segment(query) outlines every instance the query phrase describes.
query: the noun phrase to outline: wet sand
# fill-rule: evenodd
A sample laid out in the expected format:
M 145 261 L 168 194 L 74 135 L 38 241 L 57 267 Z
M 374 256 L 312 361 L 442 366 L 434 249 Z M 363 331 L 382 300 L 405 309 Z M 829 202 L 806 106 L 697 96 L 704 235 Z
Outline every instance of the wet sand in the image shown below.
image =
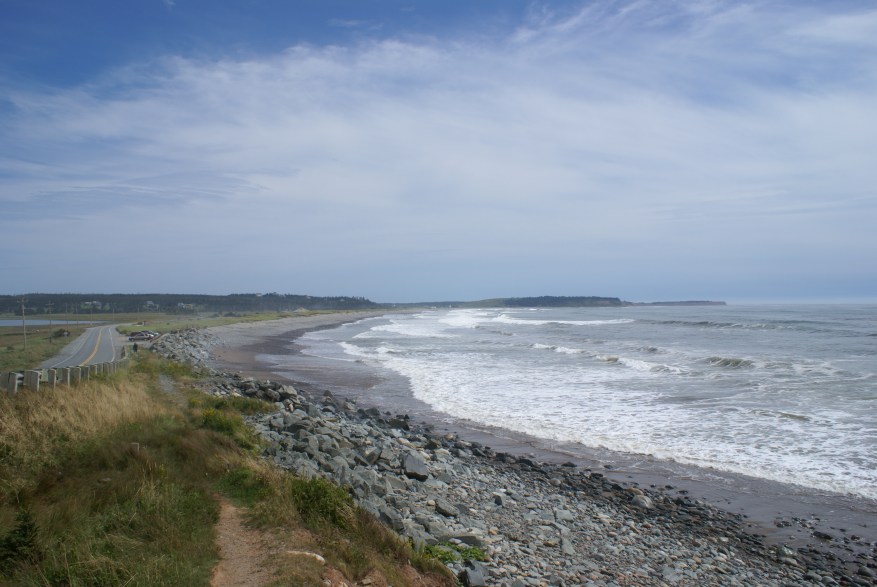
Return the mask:
M 276 321 L 224 326 L 210 329 L 223 343 L 213 350 L 213 366 L 219 370 L 236 371 L 264 379 L 278 380 L 295 385 L 306 393 L 320 394 L 325 390 L 356 400 L 362 408 L 373 407 L 396 414 L 406 414 L 429 425 L 436 431 L 458 433 L 462 438 L 479 442 L 496 450 L 548 462 L 572 462 L 620 481 L 634 482 L 641 486 L 663 487 L 689 496 L 743 517 L 749 530 L 764 537 L 767 543 L 780 543 L 792 548 L 811 547 L 832 552 L 844 558 L 867 555 L 871 559 L 877 546 L 877 502 L 858 497 L 819 493 L 806 488 L 655 459 L 645 455 L 630 455 L 576 445 L 563 445 L 504 430 L 489 428 L 438 413 L 412 396 L 403 377 L 374 371 L 353 361 L 343 362 L 302 354 L 297 339 L 308 331 L 325 329 L 387 312 L 354 312 L 289 318 Z M 815 536 L 814 531 L 833 537 L 831 541 Z

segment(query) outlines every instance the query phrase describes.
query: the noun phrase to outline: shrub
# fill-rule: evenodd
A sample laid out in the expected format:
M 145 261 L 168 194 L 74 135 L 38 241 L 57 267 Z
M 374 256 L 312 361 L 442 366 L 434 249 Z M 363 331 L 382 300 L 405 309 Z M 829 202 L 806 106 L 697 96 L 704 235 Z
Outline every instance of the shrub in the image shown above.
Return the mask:
M 434 558 L 444 563 L 449 563 L 472 560 L 481 561 L 486 561 L 487 557 L 483 550 L 477 547 L 469 546 L 462 544 L 445 543 L 437 545 L 424 547 L 424 553 L 428 556 Z
M 189 403 L 190 407 L 204 407 L 224 411 L 230 411 L 248 415 L 270 412 L 276 409 L 274 405 L 264 401 L 252 398 L 235 396 L 219 397 L 200 394 L 191 397 Z
M 202 427 L 234 437 L 237 432 L 242 428 L 243 424 L 241 417 L 236 414 L 230 414 L 213 408 L 209 408 L 202 413 Z
M 239 501 L 248 506 L 252 506 L 267 494 L 269 487 L 265 480 L 255 470 L 245 467 L 238 467 L 225 474 L 221 479 L 219 484 L 224 493 L 233 499 Z
M 30 561 L 37 556 L 37 525 L 27 510 L 21 509 L 16 516 L 16 525 L 4 536 L 0 540 L 0 573 L 5 573 L 17 563 Z
M 293 478 L 289 479 L 291 498 L 298 512 L 305 524 L 312 527 L 318 527 L 329 524 L 342 528 L 350 528 L 354 521 L 354 505 L 348 493 L 342 488 L 325 479 L 319 477 L 311 479 Z
M 259 445 L 259 440 L 255 433 L 245 423 L 239 413 L 219 410 L 214 408 L 209 408 L 204 410 L 201 416 L 201 427 L 220 433 L 229 437 L 240 447 L 246 449 L 256 449 Z

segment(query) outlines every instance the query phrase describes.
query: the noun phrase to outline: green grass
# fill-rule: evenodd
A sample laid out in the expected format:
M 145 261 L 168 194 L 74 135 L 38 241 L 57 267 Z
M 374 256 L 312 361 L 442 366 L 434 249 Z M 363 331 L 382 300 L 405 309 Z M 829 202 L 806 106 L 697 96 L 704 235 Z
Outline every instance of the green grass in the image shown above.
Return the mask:
M 187 379 L 191 380 L 198 377 L 197 373 L 190 364 L 160 360 L 156 357 L 148 353 L 139 353 L 133 357 L 131 368 L 132 373 L 148 375 L 153 380 L 159 375 L 164 375 L 179 379 Z
M 253 398 L 238 396 L 212 396 L 198 393 L 193 395 L 189 399 L 189 406 L 192 408 L 210 408 L 222 411 L 230 411 L 239 413 L 245 415 L 251 415 L 274 411 L 276 408 L 274 404 L 261 400 Z
M 86 326 L 69 325 L 59 326 L 60 325 L 34 327 L 28 326 L 25 346 L 25 336 L 20 325 L 16 326 L 0 326 L 0 371 L 19 371 L 37 367 L 43 362 L 58 354 L 64 346 L 72 341 L 85 330 Z M 70 336 L 61 338 L 54 335 L 62 328 L 70 332 Z
M 412 585 L 408 564 L 453 586 L 454 580 L 439 562 L 412 547 L 354 504 L 346 490 L 323 479 L 302 479 L 275 467 L 252 453 L 258 441 L 241 417 L 265 409 L 267 403 L 245 398 L 212 398 L 194 389 L 199 383 L 192 371 L 151 356 L 137 358 L 131 369 L 103 380 L 84 383 L 71 394 L 65 387 L 39 394 L 0 395 L 0 556 L 0 585 L 207 585 L 218 556 L 214 533 L 221 498 L 246 508 L 251 523 L 279 543 L 321 554 L 352 583 L 377 570 L 392 586 Z M 279 585 L 322 585 L 323 567 L 281 553 L 269 562 L 276 567 Z M 168 390 L 167 376 L 175 380 L 178 390 Z
M 191 328 L 204 328 L 234 324 L 274 320 L 296 316 L 305 316 L 324 313 L 338 313 L 325 311 L 306 311 L 293 313 L 287 312 L 238 313 L 223 315 L 216 314 L 202 315 L 161 315 L 149 314 L 135 320 L 131 320 L 132 324 L 124 324 L 117 329 L 125 334 L 146 329 L 160 333 L 164 333 Z
M 122 390 L 105 382 L 89 384 L 77 390 L 83 397 L 71 403 L 77 404 L 54 414 L 57 430 L 38 433 L 39 439 L 28 439 L 19 434 L 3 439 L 4 456 L 0 464 L 0 531 L 5 545 L 27 545 L 5 549 L 0 585 L 105 585 L 204 584 L 217 555 L 212 536 L 218 512 L 211 481 L 220 471 L 213 459 L 223 448 L 211 435 L 192 429 L 185 419 L 156 403 L 151 410 L 140 411 L 135 402 L 121 402 L 103 410 L 98 402 L 108 402 L 110 393 L 137 393 L 137 386 L 129 384 Z M 50 411 L 30 410 L 24 395 L 2 407 L 15 410 L 32 423 L 45 421 Z M 101 412 L 98 427 L 62 421 L 77 416 L 86 400 L 93 411 Z M 138 400 L 147 404 L 157 400 L 141 391 Z M 65 401 L 59 397 L 42 397 L 42 401 Z
M 241 505 L 251 507 L 266 497 L 269 491 L 269 483 L 257 470 L 244 466 L 239 466 L 228 471 L 220 480 L 218 486 L 224 495 Z
M 469 546 L 462 544 L 443 543 L 438 545 L 424 547 L 424 554 L 429 557 L 439 560 L 443 563 L 467 561 L 471 560 L 480 561 L 486 561 L 487 557 L 483 550 L 477 547 Z
M 50 317 L 57 321 L 98 321 L 119 325 L 116 330 L 126 335 L 136 331 L 147 330 L 164 333 L 191 328 L 203 328 L 240 323 L 274 320 L 292 316 L 301 316 L 334 312 L 322 311 L 293 312 L 279 312 L 240 313 L 231 315 L 205 314 L 184 315 L 148 312 L 119 314 L 55 314 Z M 0 371 L 19 371 L 36 367 L 45 361 L 57 355 L 61 349 L 94 324 L 57 324 L 41 326 L 26 325 L 26 346 L 25 350 L 25 336 L 21 325 L 0 327 Z M 71 332 L 69 337 L 59 338 L 53 336 L 60 328 Z M 49 319 L 49 315 L 38 315 L 30 318 Z M 3 317 L 15 320 L 17 316 L 9 315 Z
M 246 450 L 255 451 L 260 447 L 260 440 L 256 433 L 244 422 L 240 413 L 219 410 L 212 408 L 208 408 L 201 413 L 201 427 L 220 433 L 228 437 L 239 447 Z

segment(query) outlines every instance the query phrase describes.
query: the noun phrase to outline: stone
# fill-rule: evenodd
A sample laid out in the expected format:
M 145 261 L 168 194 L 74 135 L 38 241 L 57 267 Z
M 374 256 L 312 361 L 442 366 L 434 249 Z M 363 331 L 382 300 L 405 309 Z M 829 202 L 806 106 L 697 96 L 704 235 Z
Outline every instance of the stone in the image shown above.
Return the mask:
M 562 537 L 560 541 L 560 547 L 561 551 L 564 555 L 571 556 L 575 554 L 576 552 L 572 541 L 565 537 Z
M 458 578 L 463 585 L 467 587 L 486 587 L 487 584 L 482 564 L 481 565 L 470 560 L 459 574 Z
M 484 543 L 483 539 L 479 536 L 475 534 L 469 533 L 459 534 L 453 537 L 461 542 L 461 543 L 480 548 L 484 548 Z
M 256 385 L 257 389 L 277 391 L 284 400 L 277 413 L 246 417 L 266 442 L 265 454 L 284 467 L 306 477 L 320 475 L 349 487 L 357 504 L 420 546 L 435 543 L 471 544 L 483 549 L 491 561 L 488 566 L 457 561 L 447 566 L 466 585 L 617 587 L 636 584 L 689 585 L 774 585 L 825 584 L 872 585 L 873 557 L 870 553 L 855 565 L 846 553 L 857 538 L 822 536 L 822 550 L 767 548 L 741 528 L 741 518 L 727 515 L 679 490 L 673 497 L 664 492 L 672 487 L 641 488 L 630 482 L 615 481 L 586 468 L 536 462 L 534 454 L 518 458 L 467 442 L 448 432 L 433 436 L 419 424 L 404 416 L 356 409 L 350 402 L 329 396 L 317 404 L 273 382 Z M 188 333 L 176 343 L 175 354 L 204 360 L 209 338 Z M 225 374 L 213 393 L 238 394 L 247 378 Z M 279 416 L 282 426 L 268 425 Z
M 379 519 L 397 531 L 402 531 L 404 527 L 403 519 L 397 510 L 386 506 L 378 507 L 379 515 Z
M 435 499 L 435 511 L 440 514 L 446 517 L 458 517 L 458 509 L 444 499 Z
M 426 481 L 429 477 L 429 472 L 424 460 L 414 454 L 407 454 L 403 460 L 403 467 L 405 475 L 409 478 L 415 479 L 419 481 Z
M 652 501 L 648 496 L 642 495 L 634 495 L 633 499 L 631 500 L 631 504 L 642 509 L 651 509 L 655 506 Z

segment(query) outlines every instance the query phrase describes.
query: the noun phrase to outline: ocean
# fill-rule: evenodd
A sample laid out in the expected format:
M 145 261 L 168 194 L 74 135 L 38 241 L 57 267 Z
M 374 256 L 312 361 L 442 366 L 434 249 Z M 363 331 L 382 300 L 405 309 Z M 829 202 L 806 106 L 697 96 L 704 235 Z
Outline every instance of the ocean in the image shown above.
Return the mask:
M 638 306 L 615 308 L 502 309 L 440 309 L 371 318 L 329 330 L 310 332 L 297 341 L 302 353 L 337 370 L 367 373 L 371 393 L 386 403 L 407 394 L 450 421 L 526 435 L 573 454 L 579 449 L 653 459 L 797 485 L 814 492 L 877 499 L 877 306 L 872 305 L 730 306 Z M 270 357 L 276 368 L 283 369 L 284 357 Z

